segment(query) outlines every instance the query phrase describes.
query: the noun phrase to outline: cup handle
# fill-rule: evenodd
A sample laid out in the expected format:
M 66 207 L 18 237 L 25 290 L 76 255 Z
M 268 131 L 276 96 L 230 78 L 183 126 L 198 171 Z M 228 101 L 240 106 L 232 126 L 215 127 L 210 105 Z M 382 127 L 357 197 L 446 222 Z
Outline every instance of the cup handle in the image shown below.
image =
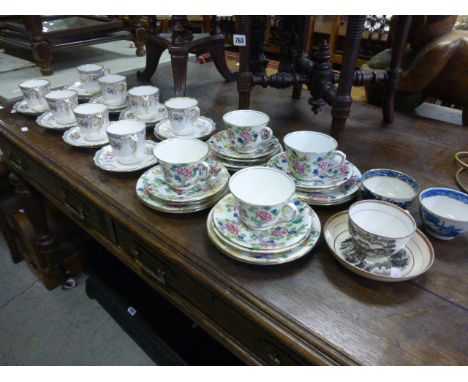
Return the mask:
M 289 222 L 293 220 L 298 216 L 299 212 L 298 208 L 296 206 L 293 202 L 289 202 L 288 204 L 282 207 L 282 214 L 284 217 L 284 210 L 288 209 L 289 210 L 291 211 L 292 215 L 290 218 L 286 219 L 281 219 L 278 221 L 279 223 L 284 222 Z
M 210 178 L 211 174 L 211 167 L 206 161 L 202 161 L 204 162 L 199 163 L 200 175 L 199 174 L 198 182 L 204 182 L 208 180 Z
M 138 136 L 137 134 L 133 134 L 129 136 L 131 147 L 132 153 L 135 154 L 137 150 L 138 146 Z
M 268 127 L 263 127 L 261 131 L 261 137 L 262 141 L 267 142 L 273 137 L 273 133 L 272 129 Z
M 192 124 L 193 124 L 197 121 L 200 116 L 200 109 L 198 106 L 194 106 L 189 112 L 189 119 Z
M 105 67 L 103 72 L 105 76 L 106 75 L 108 75 L 112 72 L 111 71 L 109 67 Z
M 343 152 L 339 150 L 335 150 L 334 155 L 334 157 L 339 156 L 341 157 L 341 160 L 339 164 L 332 166 L 330 166 L 330 168 L 334 168 L 342 166 L 346 159 L 346 154 Z

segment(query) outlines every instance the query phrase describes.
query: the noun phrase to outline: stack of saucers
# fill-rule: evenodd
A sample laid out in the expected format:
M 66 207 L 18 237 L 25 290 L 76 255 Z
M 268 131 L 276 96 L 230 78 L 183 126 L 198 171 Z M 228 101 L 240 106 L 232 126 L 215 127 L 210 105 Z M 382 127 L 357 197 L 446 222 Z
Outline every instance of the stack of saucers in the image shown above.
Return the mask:
M 265 167 L 252 167 L 238 172 L 231 178 L 229 187 L 232 192 L 219 201 L 211 211 L 207 219 L 207 227 L 208 235 L 213 244 L 224 254 L 239 261 L 259 265 L 271 265 L 289 262 L 299 258 L 310 252 L 317 242 L 320 235 L 321 227 L 318 217 L 310 207 L 293 195 L 295 187 L 290 178 L 281 172 Z
M 278 154 L 269 160 L 267 166 L 283 171 L 291 177 L 296 185 L 296 196 L 303 201 L 311 205 L 335 205 L 344 203 L 354 198 L 361 182 L 361 174 L 358 168 L 346 159 L 345 154 L 335 149 L 338 144 L 333 138 L 321 133 L 309 131 L 298 131 L 287 135 L 284 140 L 286 151 Z

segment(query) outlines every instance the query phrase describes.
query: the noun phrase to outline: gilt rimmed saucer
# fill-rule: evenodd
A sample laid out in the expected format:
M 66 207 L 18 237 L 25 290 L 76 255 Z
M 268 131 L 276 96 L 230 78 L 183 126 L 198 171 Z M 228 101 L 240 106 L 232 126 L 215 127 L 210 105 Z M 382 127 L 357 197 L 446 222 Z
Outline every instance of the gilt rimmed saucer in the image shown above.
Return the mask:
M 324 235 L 326 242 L 335 258 L 345 267 L 351 271 L 363 277 L 374 280 L 388 282 L 398 282 L 408 280 L 416 277 L 427 271 L 431 266 L 434 260 L 434 251 L 430 242 L 424 234 L 418 229 L 406 246 L 401 250 L 391 256 L 388 260 L 382 261 L 372 261 L 363 254 L 357 251 L 354 246 L 348 228 L 348 211 L 343 211 L 332 216 L 328 219 L 324 227 Z
M 36 111 L 30 108 L 26 100 L 27 99 L 22 99 L 14 104 L 12 108 L 14 111 L 25 115 L 34 116 L 38 116 L 49 110 L 48 108 L 42 111 Z
M 89 141 L 82 137 L 79 127 L 76 126 L 66 130 L 62 138 L 68 144 L 72 146 L 78 147 L 95 148 L 100 147 L 109 143 L 109 140 L 107 136 L 103 139 L 96 141 Z
M 211 155 L 218 161 L 226 167 L 229 171 L 234 172 L 251 166 L 258 165 L 266 165 L 270 157 L 262 158 L 253 160 L 247 160 L 242 162 L 240 161 L 235 162 L 231 161 L 219 156 L 211 150 Z M 283 150 L 280 144 L 277 149 L 272 155 L 275 155 Z
M 259 145 L 256 151 L 251 153 L 240 153 L 234 150 L 234 146 L 231 141 L 228 135 L 228 130 L 222 130 L 212 135 L 207 142 L 212 150 L 219 156 L 232 161 L 239 160 L 241 161 L 262 158 L 269 156 L 278 150 L 279 142 L 277 138 L 273 137 L 267 142 Z
M 128 97 L 127 97 L 125 102 L 119 105 L 108 105 L 104 100 L 100 94 L 93 97 L 89 100 L 89 103 L 98 103 L 106 105 L 110 113 L 119 113 L 128 107 Z
M 278 253 L 265 252 L 261 253 L 252 252 L 247 250 L 241 250 L 231 245 L 223 239 L 221 235 L 216 230 L 212 222 L 213 208 L 208 215 L 206 224 L 208 236 L 213 245 L 225 255 L 239 261 L 246 263 L 257 265 L 274 265 L 286 263 L 299 259 L 309 253 L 314 247 L 318 241 L 320 234 L 320 230 L 312 230 L 305 240 L 300 245 L 293 249 Z
M 134 120 L 144 122 L 147 127 L 159 122 L 167 118 L 167 111 L 164 105 L 159 105 L 158 115 L 155 117 L 149 120 L 141 119 L 137 117 L 131 108 L 126 108 L 122 111 L 120 112 L 119 116 L 119 120 Z
M 77 122 L 76 121 L 66 124 L 61 124 L 56 121 L 54 117 L 52 112 L 46 112 L 37 117 L 36 122 L 39 126 L 49 129 L 56 130 L 63 130 L 68 129 L 72 127 L 77 126 Z
M 156 137 L 160 140 L 164 140 L 170 138 L 180 137 L 185 138 L 191 138 L 203 140 L 209 138 L 216 128 L 216 126 L 213 120 L 206 117 L 200 116 L 195 123 L 195 129 L 193 133 L 188 135 L 181 136 L 174 133 L 170 123 L 169 119 L 165 119 L 159 122 L 155 126 L 154 133 Z
M 226 168 L 212 159 L 208 159 L 211 171 L 210 178 L 206 181 L 201 182 L 190 189 L 181 191 L 175 190 L 168 185 L 165 180 L 160 166 L 158 165 L 145 172 L 141 177 L 141 182 L 148 195 L 154 199 L 168 203 L 187 204 L 197 202 L 202 202 L 213 197 L 225 188 L 229 180 L 230 176 Z
M 146 139 L 145 144 L 144 156 L 139 162 L 131 164 L 122 164 L 117 161 L 114 157 L 112 153 L 112 147 L 109 145 L 107 145 L 98 150 L 93 158 L 95 165 L 103 170 L 113 172 L 121 172 L 123 173 L 136 171 L 155 165 L 157 162 L 157 158 L 153 155 L 153 150 L 156 144 L 157 143 Z
M 95 96 L 101 92 L 100 88 L 97 89 L 93 92 L 88 92 L 83 86 L 80 81 L 78 81 L 74 83 L 65 87 L 66 90 L 72 90 L 76 92 L 77 92 L 79 100 L 88 101 L 90 98 Z

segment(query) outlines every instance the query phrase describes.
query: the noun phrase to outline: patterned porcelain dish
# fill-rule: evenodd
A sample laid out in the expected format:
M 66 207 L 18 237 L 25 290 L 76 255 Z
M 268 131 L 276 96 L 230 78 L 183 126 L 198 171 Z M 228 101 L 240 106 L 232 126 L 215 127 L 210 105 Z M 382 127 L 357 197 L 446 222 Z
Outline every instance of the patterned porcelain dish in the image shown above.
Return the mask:
M 314 219 L 313 227 L 310 233 L 304 241 L 298 246 L 292 249 L 277 253 L 273 253 L 266 251 L 262 253 L 253 252 L 246 249 L 245 250 L 241 250 L 230 244 L 218 233 L 213 225 L 212 220 L 213 208 L 207 219 L 207 226 L 208 236 L 211 242 L 225 255 L 241 262 L 257 265 L 275 265 L 290 262 L 298 259 L 309 253 L 315 246 L 319 239 L 321 227 L 319 219 Z
M 416 277 L 424 273 L 430 268 L 434 261 L 434 250 L 428 238 L 418 229 L 409 242 L 398 252 L 383 261 L 376 262 L 369 259 L 366 255 L 356 250 L 352 239 L 348 229 L 348 211 L 344 211 L 336 214 L 329 218 L 325 224 L 324 229 L 324 237 L 334 257 L 345 267 L 354 273 L 369 279 L 386 282 L 398 282 L 408 280 Z
M 66 90 L 71 90 L 75 91 L 78 95 L 78 99 L 82 101 L 88 101 L 91 97 L 95 96 L 100 93 L 100 88 L 98 88 L 91 93 L 87 91 L 79 81 L 65 87 Z
M 153 150 L 156 144 L 157 143 L 146 139 L 144 152 L 143 159 L 136 163 L 126 165 L 122 164 L 116 160 L 112 153 L 112 149 L 110 145 L 105 146 L 97 151 L 93 159 L 96 166 L 106 171 L 113 172 L 132 172 L 140 170 L 156 164 L 157 160 L 153 153 Z
M 171 127 L 176 136 L 180 136 L 193 135 L 195 128 L 195 122 L 200 118 L 200 109 L 198 106 L 198 102 L 196 99 L 188 97 L 175 97 L 166 101 L 165 104 L 167 111 L 169 122 L 170 120 Z
M 363 173 L 361 187 L 365 199 L 374 199 L 381 200 L 392 203 L 402 208 L 407 208 L 418 194 L 420 189 L 419 185 L 413 178 L 408 175 L 398 171 L 390 169 L 373 169 Z
M 78 126 L 75 126 L 65 132 L 62 138 L 68 144 L 72 146 L 79 147 L 94 148 L 101 147 L 109 143 L 107 136 L 103 139 L 99 141 L 89 141 L 83 138 L 81 134 Z
M 196 139 L 205 140 L 210 137 L 215 130 L 216 126 L 213 120 L 209 118 L 201 116 L 194 122 L 195 128 L 193 134 L 183 136 L 186 138 L 192 138 Z M 178 137 L 173 130 L 169 120 L 167 119 L 163 119 L 155 125 L 154 133 L 157 138 L 162 141 L 166 139 Z
M 128 99 L 125 100 L 125 102 L 119 105 L 110 105 L 105 102 L 101 95 L 96 95 L 98 96 L 94 96 L 88 101 L 91 103 L 97 103 L 104 104 L 107 106 L 110 113 L 119 113 L 128 107 Z
M 176 191 L 167 184 L 162 173 L 161 167 L 158 165 L 149 170 L 141 176 L 141 181 L 148 195 L 155 199 L 164 201 L 168 203 L 178 203 L 187 204 L 195 202 L 201 202 L 214 196 L 227 187 L 230 176 L 227 170 L 221 165 L 213 159 L 208 159 L 211 169 L 211 177 L 205 182 L 200 183 L 194 187 L 187 190 Z
M 449 240 L 468 232 L 468 194 L 458 191 L 446 188 L 441 188 L 437 187 L 427 189 L 421 192 L 419 197 L 420 205 L 420 212 L 427 231 L 433 237 L 443 240 Z
M 34 79 L 25 81 L 19 84 L 19 88 L 23 94 L 24 98 L 28 105 L 31 110 L 35 110 L 37 112 L 44 112 L 50 109 L 44 95 L 49 93 L 51 84 L 49 80 L 44 78 Z
M 408 212 L 390 203 L 374 200 L 365 200 L 357 202 L 350 206 L 348 213 L 349 217 L 348 228 L 354 243 L 354 247 L 369 258 L 384 260 L 396 253 L 409 242 L 417 229 L 415 220 Z
M 154 119 L 150 120 L 143 120 L 138 118 L 130 108 L 127 108 L 121 112 L 120 112 L 119 116 L 119 120 L 134 120 L 141 121 L 145 123 L 146 127 L 151 126 L 155 125 L 154 124 L 159 122 L 167 117 L 167 113 L 165 108 L 164 105 L 159 105 L 159 113 Z
M 45 98 L 49 107 L 50 111 L 53 115 L 56 122 L 63 125 L 66 125 L 76 121 L 75 116 L 73 112 L 74 108 L 78 106 L 78 96 L 75 91 L 67 90 L 56 90 L 50 92 L 45 95 Z
M 77 126 L 77 124 L 76 120 L 73 122 L 66 124 L 61 124 L 56 121 L 52 112 L 46 112 L 37 117 L 36 122 L 39 126 L 49 129 L 56 130 L 65 130 L 70 128 L 71 127 Z
M 39 112 L 31 109 L 25 99 L 24 99 L 15 103 L 12 108 L 14 111 L 25 115 L 34 116 L 38 116 L 44 113 L 40 111 Z

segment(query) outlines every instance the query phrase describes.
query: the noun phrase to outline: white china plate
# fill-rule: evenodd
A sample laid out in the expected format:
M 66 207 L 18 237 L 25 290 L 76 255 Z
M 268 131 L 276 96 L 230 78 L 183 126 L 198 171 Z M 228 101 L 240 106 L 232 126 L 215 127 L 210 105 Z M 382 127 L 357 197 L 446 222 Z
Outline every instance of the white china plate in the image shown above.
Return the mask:
M 79 147 L 93 148 L 100 147 L 109 143 L 109 140 L 106 134 L 106 138 L 98 141 L 89 141 L 81 136 L 79 127 L 76 126 L 66 130 L 62 138 L 68 144 L 72 146 Z
M 120 105 L 109 105 L 102 100 L 102 95 L 98 95 L 93 97 L 89 100 L 89 103 L 98 103 L 106 105 L 109 111 L 109 112 L 114 113 L 120 112 L 127 108 L 128 106 L 128 96 L 124 103 Z
M 216 126 L 213 120 L 209 118 L 201 116 L 195 123 L 195 130 L 192 134 L 180 136 L 175 134 L 172 129 L 169 119 L 165 119 L 157 123 L 155 127 L 154 132 L 155 136 L 160 140 L 165 140 L 165 139 L 178 137 L 185 138 L 193 138 L 203 140 L 207 139 L 215 130 Z
M 76 121 L 66 124 L 61 124 L 59 123 L 55 120 L 52 112 L 46 112 L 37 117 L 36 122 L 39 126 L 49 129 L 56 130 L 63 130 L 68 129 L 77 125 Z
M 100 89 L 97 90 L 92 93 L 90 93 L 86 90 L 85 89 L 79 81 L 65 87 L 66 90 L 72 90 L 78 93 L 78 98 L 81 100 L 89 100 L 91 97 L 95 96 L 100 93 Z
M 348 211 L 344 211 L 334 215 L 328 219 L 324 227 L 324 237 L 334 257 L 345 267 L 351 271 L 363 277 L 374 280 L 388 282 L 396 282 L 408 280 L 416 277 L 427 271 L 433 263 L 434 259 L 434 251 L 432 245 L 424 234 L 418 229 L 407 245 L 400 251 L 392 256 L 388 261 L 379 263 L 370 261 L 364 256 L 355 250 L 348 228 Z
M 27 99 L 22 99 L 14 104 L 12 108 L 14 111 L 23 114 L 33 116 L 38 116 L 49 110 L 48 108 L 42 111 L 35 111 L 30 108 L 26 100 Z
M 153 155 L 153 150 L 156 143 L 147 139 L 145 142 L 145 153 L 143 158 L 139 162 L 132 164 L 125 165 L 120 163 L 113 157 L 112 153 L 112 149 L 110 145 L 107 145 L 98 150 L 93 158 L 95 165 L 103 170 L 113 172 L 121 172 L 123 173 L 137 171 L 153 165 L 157 164 L 157 158 Z
M 131 109 L 132 108 L 127 108 L 121 112 L 120 111 L 119 120 L 134 120 L 144 122 L 146 126 L 151 126 L 157 123 L 166 118 L 167 118 L 167 111 L 164 105 L 159 105 L 159 109 L 157 117 L 154 118 L 150 120 L 146 120 L 138 118 Z

